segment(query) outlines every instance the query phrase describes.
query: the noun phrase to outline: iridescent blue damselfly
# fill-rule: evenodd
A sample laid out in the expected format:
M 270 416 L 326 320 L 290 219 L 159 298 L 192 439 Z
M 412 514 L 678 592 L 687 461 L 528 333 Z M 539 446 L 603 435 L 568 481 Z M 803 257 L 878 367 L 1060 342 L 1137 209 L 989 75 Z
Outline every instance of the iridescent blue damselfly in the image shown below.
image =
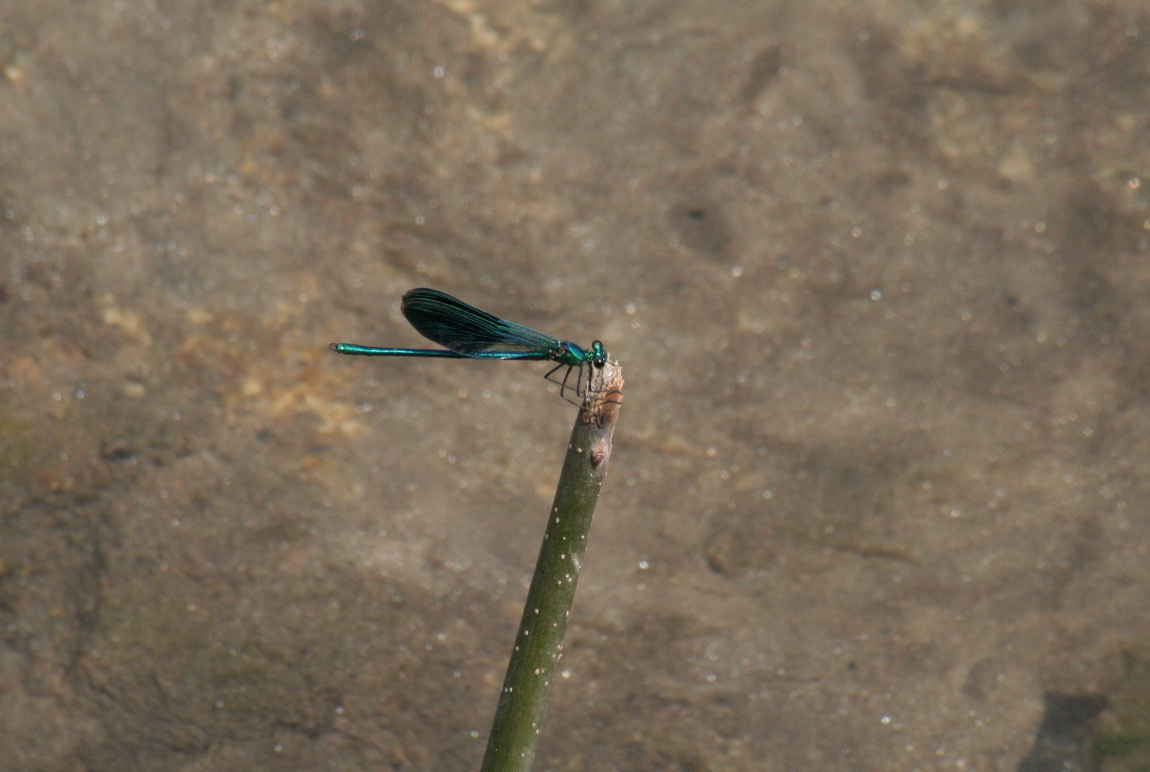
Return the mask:
M 504 360 L 550 361 L 558 363 L 544 377 L 560 387 L 560 395 L 569 402 L 580 405 L 567 394 L 572 391 L 580 400 L 591 392 L 592 368 L 601 368 L 607 363 L 607 352 L 601 340 L 594 340 L 588 350 L 572 342 L 557 339 L 535 330 L 500 318 L 470 305 L 444 292 L 427 288 L 416 288 L 404 294 L 401 307 L 403 315 L 418 332 L 445 349 L 420 349 L 366 346 L 346 343 L 332 343 L 329 349 L 342 354 L 369 356 L 393 356 Z M 572 370 L 577 370 L 573 387 L 569 382 Z M 554 375 L 566 366 L 562 379 Z

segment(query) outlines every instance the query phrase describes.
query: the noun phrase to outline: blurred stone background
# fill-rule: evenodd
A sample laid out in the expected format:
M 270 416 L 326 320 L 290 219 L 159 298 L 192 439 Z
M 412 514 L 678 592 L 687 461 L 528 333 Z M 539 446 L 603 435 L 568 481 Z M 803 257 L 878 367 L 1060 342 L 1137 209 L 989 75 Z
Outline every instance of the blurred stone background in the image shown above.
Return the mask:
M 541 770 L 960 770 L 1133 769 L 1148 760 L 1150 674 L 1150 335 L 1150 6 L 1134 0 L 979 2 L 493 2 L 0 0 L 0 770 L 473 770 L 479 762 L 574 412 L 542 379 L 543 364 L 351 359 L 327 352 L 329 341 L 422 346 L 397 310 L 405 289 L 432 285 L 501 315 L 583 344 L 601 337 L 627 376 L 626 399 L 537 768 Z

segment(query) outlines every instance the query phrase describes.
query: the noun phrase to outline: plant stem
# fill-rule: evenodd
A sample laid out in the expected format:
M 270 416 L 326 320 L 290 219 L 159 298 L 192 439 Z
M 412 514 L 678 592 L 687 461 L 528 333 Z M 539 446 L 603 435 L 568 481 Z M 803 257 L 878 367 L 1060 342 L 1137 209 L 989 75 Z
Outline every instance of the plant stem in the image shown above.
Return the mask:
M 623 380 L 619 366 L 609 363 L 592 371 L 593 380 L 574 427 L 514 647 L 499 700 L 482 767 L 482 772 L 527 772 L 531 767 L 548 705 L 555 667 L 562 650 L 562 643 L 600 487 L 605 476 L 611 449 L 611 439 L 621 404 Z

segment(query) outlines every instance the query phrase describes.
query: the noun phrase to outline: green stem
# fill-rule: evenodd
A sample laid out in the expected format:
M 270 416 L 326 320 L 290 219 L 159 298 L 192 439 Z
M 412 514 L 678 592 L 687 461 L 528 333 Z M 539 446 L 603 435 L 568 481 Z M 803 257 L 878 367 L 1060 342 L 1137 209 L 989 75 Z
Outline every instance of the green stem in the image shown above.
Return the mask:
M 497 708 L 481 772 L 526 772 L 531 769 L 548 704 L 556 664 L 561 654 L 563 639 L 600 487 L 606 471 L 611 450 L 611 439 L 622 399 L 622 378 L 619 366 L 609 363 L 593 372 L 594 383 L 588 391 L 599 396 L 585 399 L 574 426 L 529 593 Z

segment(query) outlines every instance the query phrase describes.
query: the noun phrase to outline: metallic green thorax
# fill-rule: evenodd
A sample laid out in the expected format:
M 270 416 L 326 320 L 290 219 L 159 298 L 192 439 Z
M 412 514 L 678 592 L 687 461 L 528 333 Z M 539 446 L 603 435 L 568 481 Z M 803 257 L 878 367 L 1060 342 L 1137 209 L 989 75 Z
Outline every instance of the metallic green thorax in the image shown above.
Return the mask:
M 589 363 L 597 367 L 601 367 L 605 364 L 607 357 L 606 350 L 602 341 L 594 340 L 590 352 L 569 341 L 561 341 L 556 349 L 546 358 L 568 366 L 577 367 Z

